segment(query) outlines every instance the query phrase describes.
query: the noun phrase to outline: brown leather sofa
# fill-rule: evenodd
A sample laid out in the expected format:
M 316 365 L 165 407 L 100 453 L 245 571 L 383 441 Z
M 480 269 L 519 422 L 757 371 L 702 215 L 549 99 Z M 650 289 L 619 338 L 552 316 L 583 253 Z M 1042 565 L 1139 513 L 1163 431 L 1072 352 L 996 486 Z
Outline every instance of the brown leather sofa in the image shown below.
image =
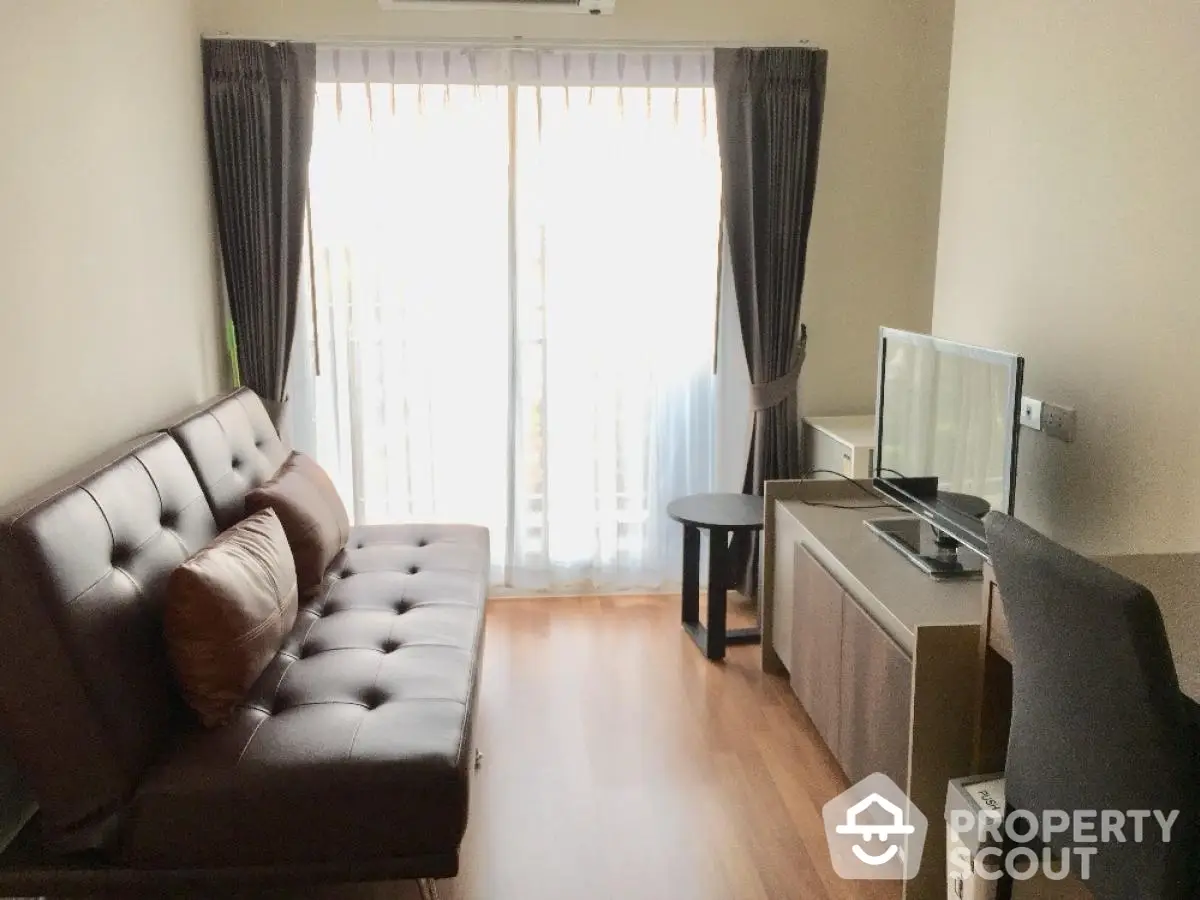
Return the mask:
M 16 849 L 0 859 L 0 891 L 59 891 L 119 884 L 310 883 L 314 881 L 449 877 L 456 874 L 475 754 L 472 742 L 489 566 L 487 530 L 469 526 L 404 525 L 353 528 L 348 545 L 330 567 L 320 591 L 303 602 L 295 627 L 230 723 L 212 731 L 200 728 L 175 689 L 161 634 L 163 591 L 169 572 L 243 515 L 245 494 L 272 476 L 288 455 L 256 395 L 243 389 L 189 414 L 168 428 L 134 441 L 0 514 L 0 736 L 40 803 L 39 815 Z

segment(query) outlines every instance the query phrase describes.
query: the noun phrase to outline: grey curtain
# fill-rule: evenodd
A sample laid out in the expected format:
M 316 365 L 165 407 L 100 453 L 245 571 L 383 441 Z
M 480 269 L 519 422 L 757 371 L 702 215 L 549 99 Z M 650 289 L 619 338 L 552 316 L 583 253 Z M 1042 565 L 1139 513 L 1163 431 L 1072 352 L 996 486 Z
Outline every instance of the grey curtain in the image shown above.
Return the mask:
M 239 380 L 262 396 L 277 426 L 286 401 L 286 385 L 295 329 L 304 236 L 316 77 L 315 46 L 310 44 L 209 40 L 203 46 L 208 140 L 225 281 L 236 342 Z
M 723 216 L 742 334 L 752 385 L 753 426 L 743 493 L 762 495 L 764 481 L 799 477 L 802 473 L 796 388 L 805 357 L 807 332 L 799 323 L 817 173 L 827 67 L 827 51 L 807 48 L 718 49 L 714 69 L 721 162 L 724 182 Z M 754 593 L 757 585 L 757 553 L 749 542 L 736 549 L 743 574 L 742 593 Z

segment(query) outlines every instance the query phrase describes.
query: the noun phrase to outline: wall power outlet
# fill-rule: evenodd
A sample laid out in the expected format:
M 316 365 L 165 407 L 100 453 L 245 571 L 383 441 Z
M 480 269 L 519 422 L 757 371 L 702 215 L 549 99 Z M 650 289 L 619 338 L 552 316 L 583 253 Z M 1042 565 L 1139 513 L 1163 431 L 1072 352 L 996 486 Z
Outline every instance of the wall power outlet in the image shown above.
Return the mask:
M 1076 410 L 1029 397 L 1021 397 L 1020 424 L 1024 427 L 1045 433 L 1049 436 L 1067 442 L 1074 442 L 1076 434 Z
M 1073 409 L 1045 402 L 1042 406 L 1042 429 L 1048 436 L 1056 438 L 1065 442 L 1074 442 L 1076 435 L 1076 411 Z

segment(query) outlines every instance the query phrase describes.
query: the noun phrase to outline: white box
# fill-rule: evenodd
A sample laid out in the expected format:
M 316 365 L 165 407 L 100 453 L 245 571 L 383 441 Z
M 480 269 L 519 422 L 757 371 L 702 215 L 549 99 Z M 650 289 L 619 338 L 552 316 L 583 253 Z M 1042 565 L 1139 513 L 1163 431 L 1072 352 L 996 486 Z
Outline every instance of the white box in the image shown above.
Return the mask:
M 876 440 L 874 416 L 811 417 L 804 419 L 802 425 L 803 460 L 806 471 L 823 470 L 840 474 L 845 477 L 859 479 L 871 479 L 873 472 L 873 459 Z M 836 475 L 815 474 L 817 480 L 837 478 Z
M 952 813 L 957 810 L 967 810 L 978 821 L 979 817 L 989 814 L 1004 817 L 1004 779 L 1002 774 L 953 779 L 948 786 L 945 815 L 946 819 L 947 900 L 996 900 L 998 881 L 978 877 L 975 870 L 978 853 L 991 846 L 980 842 L 978 832 L 956 833 L 952 825 Z M 996 865 L 991 859 L 984 864 L 991 871 L 996 871 Z

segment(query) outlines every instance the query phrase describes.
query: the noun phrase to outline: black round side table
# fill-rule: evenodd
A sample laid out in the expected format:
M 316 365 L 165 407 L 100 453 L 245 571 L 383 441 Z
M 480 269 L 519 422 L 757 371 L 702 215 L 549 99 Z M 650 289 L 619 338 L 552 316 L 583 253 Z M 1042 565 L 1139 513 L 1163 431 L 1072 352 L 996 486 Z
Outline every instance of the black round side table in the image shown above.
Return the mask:
M 720 660 L 725 657 L 727 645 L 761 644 L 761 627 L 727 630 L 727 591 L 735 586 L 738 573 L 733 571 L 730 541 L 749 540 L 753 534 L 763 530 L 763 498 L 738 494 L 704 494 L 685 497 L 671 502 L 667 507 L 668 516 L 684 525 L 682 625 L 709 660 Z M 710 545 L 707 628 L 699 622 L 699 587 L 700 539 L 702 529 L 710 533 Z

